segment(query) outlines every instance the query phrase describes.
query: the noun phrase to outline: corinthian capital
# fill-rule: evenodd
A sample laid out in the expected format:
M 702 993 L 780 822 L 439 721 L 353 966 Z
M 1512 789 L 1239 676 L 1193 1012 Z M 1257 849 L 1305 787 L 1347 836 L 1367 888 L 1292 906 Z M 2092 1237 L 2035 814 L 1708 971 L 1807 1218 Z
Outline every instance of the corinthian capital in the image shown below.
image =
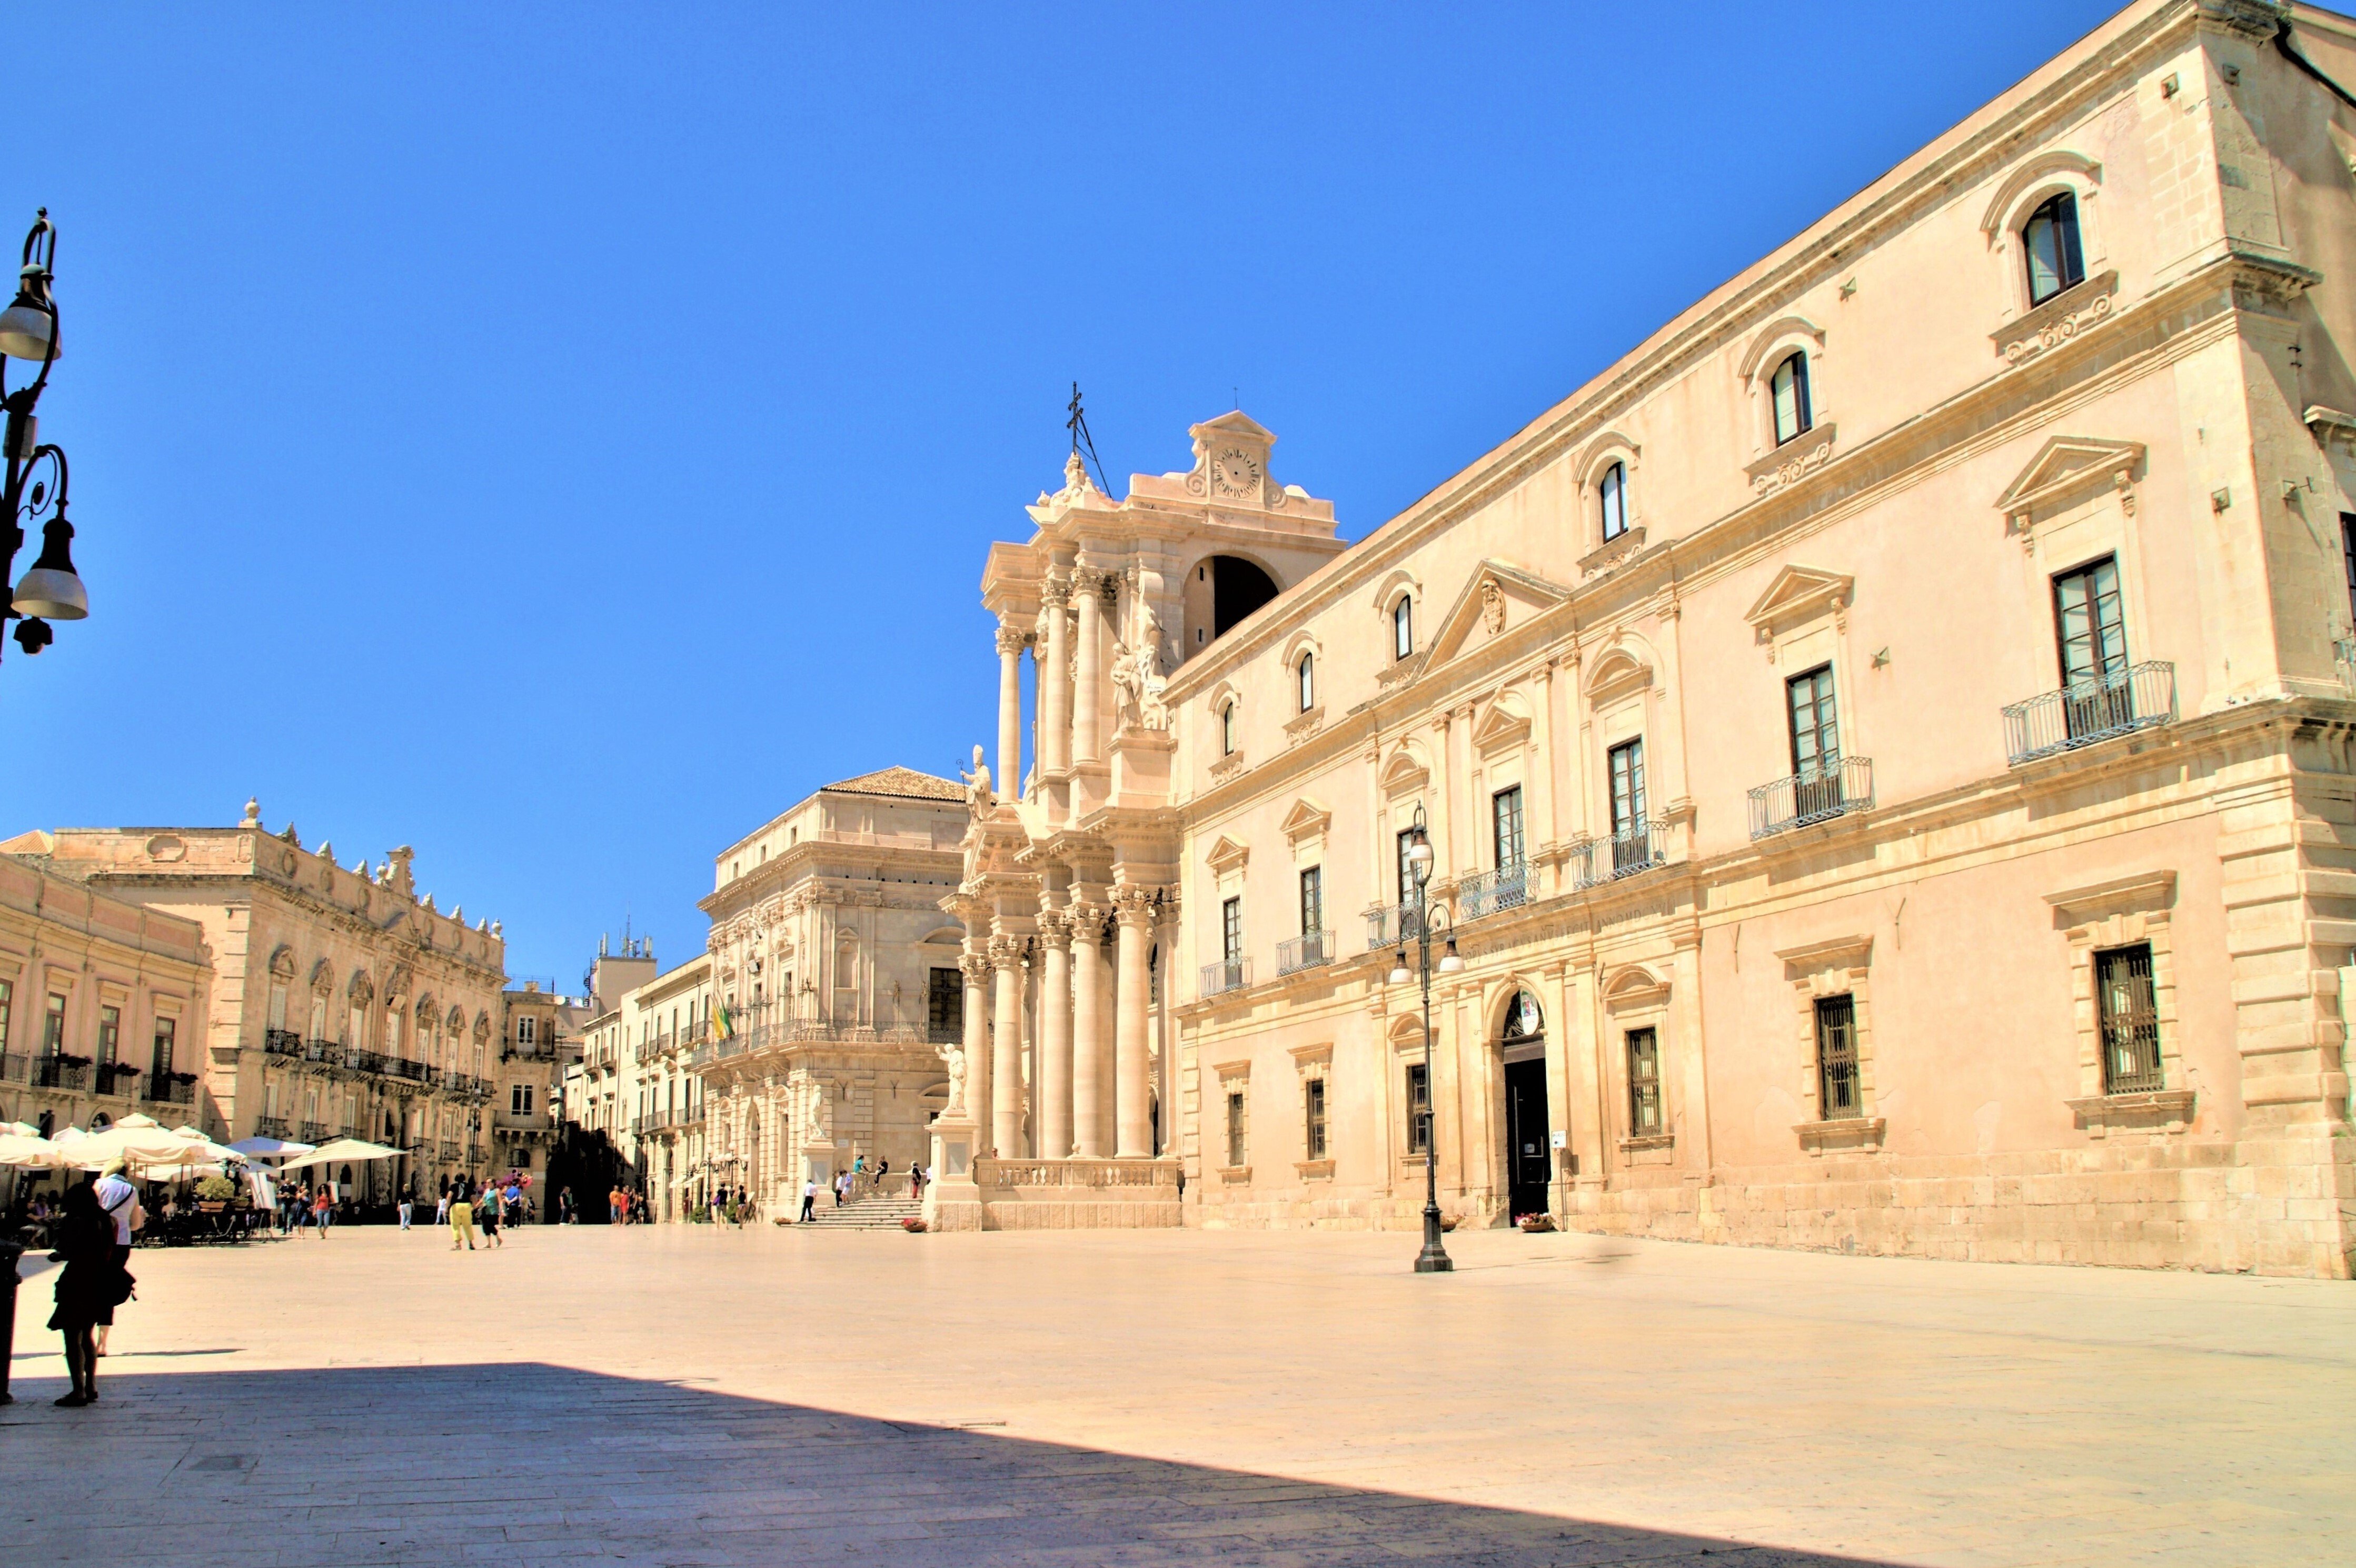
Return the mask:
M 987 984 L 992 973 L 993 966 L 989 957 L 981 954 L 968 954 L 960 957 L 959 966 L 966 979 L 970 983 L 978 985 Z
M 1102 939 L 1104 924 L 1111 911 L 1107 905 L 1075 901 L 1066 911 L 1072 942 L 1093 945 Z
M 1074 574 L 1062 574 L 1051 572 L 1043 579 L 1041 586 L 1041 599 L 1043 606 L 1049 609 L 1061 609 L 1068 606 Z
M 1115 909 L 1116 918 L 1120 924 L 1135 929 L 1150 929 L 1153 923 L 1154 908 L 1154 890 L 1140 886 L 1125 885 L 1114 888 L 1110 894 Z
M 1060 948 L 1067 946 L 1072 937 L 1072 923 L 1070 915 L 1061 909 L 1045 909 L 1037 916 L 1041 940 L 1046 946 Z
M 1000 935 L 991 937 L 989 945 L 990 963 L 999 970 L 1020 968 L 1025 949 L 1024 938 L 1013 935 Z
M 1018 655 L 1031 639 L 1028 633 L 1013 625 L 1001 622 L 996 635 L 996 648 L 1001 655 Z

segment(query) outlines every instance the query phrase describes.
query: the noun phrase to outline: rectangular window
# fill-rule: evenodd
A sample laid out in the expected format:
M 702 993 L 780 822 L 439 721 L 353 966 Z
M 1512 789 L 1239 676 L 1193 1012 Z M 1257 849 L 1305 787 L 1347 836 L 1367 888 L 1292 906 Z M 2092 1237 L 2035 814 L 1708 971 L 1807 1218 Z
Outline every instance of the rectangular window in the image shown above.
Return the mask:
M 104 1076 L 104 1071 L 116 1061 L 120 1040 L 121 1014 L 119 1007 L 109 1005 L 102 1007 L 94 1060 L 101 1075 L 99 1082 L 102 1087 L 112 1088 L 111 1081 Z
M 536 1017 L 528 1015 L 518 1019 L 518 1040 L 519 1044 L 530 1045 L 536 1042 L 537 1022 Z
M 1311 1079 L 1305 1086 L 1305 1139 L 1306 1159 L 1322 1160 L 1327 1157 L 1326 1095 L 1324 1080 Z
M 1300 873 L 1300 899 L 1301 935 L 1313 942 L 1323 931 L 1322 883 L 1322 866 L 1303 869 Z
M 1627 1031 L 1625 1038 L 1627 1063 L 1630 1136 L 1634 1137 L 1657 1136 L 1663 1129 L 1661 1089 L 1656 1030 L 1647 1028 Z
M 2054 608 L 2066 729 L 2071 737 L 2103 735 L 2132 722 L 2132 691 L 2126 677 L 2128 658 L 2115 559 L 2107 557 L 2053 578 Z
M 938 1042 L 960 1035 L 962 1029 L 962 974 L 959 968 L 935 966 L 928 971 L 927 1021 Z
M 1231 1168 L 1240 1168 L 1246 1164 L 1246 1121 L 1245 1093 L 1239 1089 L 1231 1089 L 1226 1095 L 1226 1123 L 1227 1165 Z
M 528 1083 L 516 1083 L 511 1088 L 511 1115 L 529 1115 L 533 1110 L 533 1086 Z
M 1807 357 L 1804 351 L 1793 353 L 1780 364 L 1771 377 L 1771 393 L 1775 440 L 1779 445 L 1810 431 L 1813 422 Z
M 1431 1149 L 1432 1110 L 1428 1071 L 1423 1063 L 1412 1063 L 1406 1068 L 1406 1086 L 1408 1148 L 1411 1155 L 1424 1155 Z
M 45 1056 L 53 1057 L 63 1053 L 67 997 L 51 992 L 47 997 L 47 1009 L 44 1017 L 41 1053 Z
M 1818 998 L 1815 1005 L 1820 1114 L 1825 1120 L 1862 1115 L 1852 997 L 1840 996 Z
M 169 1018 L 160 1018 L 155 1020 L 151 1065 L 151 1079 L 159 1085 L 168 1080 L 173 1072 L 177 1027 L 177 1019 Z
M 10 1040 L 13 1013 L 13 982 L 0 979 L 0 1053 L 5 1053 Z
M 2343 550 L 2343 560 L 2347 581 L 2351 615 L 2356 615 L 2356 513 L 2340 513 Z
M 1644 763 L 1642 739 L 1633 739 L 1610 748 L 1607 756 L 1612 830 L 1616 839 L 1642 830 L 1646 819 Z
M 266 1026 L 270 1030 L 282 1031 L 285 1029 L 288 992 L 285 984 L 273 982 L 270 988 Z
M 1409 852 L 1414 840 L 1414 829 L 1400 830 L 1396 837 L 1396 864 L 1398 903 L 1403 906 L 1412 903 L 1415 894 L 1415 884 Z
M 2104 1062 L 2104 1093 L 2146 1093 L 2164 1088 L 2150 946 L 2146 944 L 2095 954 L 2095 980 Z
M 1403 594 L 1395 605 L 1393 613 L 1394 629 L 1394 660 L 1403 660 L 1410 656 L 1413 651 L 1412 610 L 1412 596 Z
M 1240 896 L 1226 899 L 1222 905 L 1222 949 L 1224 961 L 1230 965 L 1240 963 L 1243 955 L 1243 935 L 1241 928 L 1240 900 Z
M 1524 826 L 1522 788 L 1516 785 L 1496 792 L 1493 796 L 1493 845 L 1495 869 L 1504 871 L 1521 867 L 1524 859 Z
M 1805 778 L 1837 771 L 1840 753 L 1835 691 L 1831 669 L 1828 664 L 1787 680 L 1787 710 L 1793 772 Z

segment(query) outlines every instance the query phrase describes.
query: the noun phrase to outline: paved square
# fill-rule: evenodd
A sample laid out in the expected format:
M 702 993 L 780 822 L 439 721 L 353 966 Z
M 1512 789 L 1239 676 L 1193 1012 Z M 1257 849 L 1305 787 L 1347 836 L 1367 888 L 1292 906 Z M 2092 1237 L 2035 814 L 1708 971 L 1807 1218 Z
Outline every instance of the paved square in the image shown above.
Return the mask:
M 18 1303 L 16 1405 L 0 1412 L 0 1562 L 274 1565 L 474 1563 L 1050 1564 L 1470 1563 L 2313 1563 L 2343 1560 L 2356 1526 L 2356 1288 L 2329 1283 L 1911 1262 L 1497 1232 L 1455 1234 L 1457 1275 L 1412 1277 L 1412 1235 L 1119 1232 L 940 1236 L 666 1228 L 521 1230 L 501 1252 L 452 1254 L 442 1233 L 362 1230 L 243 1249 L 142 1253 L 94 1409 L 66 1412 L 46 1273 L 28 1279 Z

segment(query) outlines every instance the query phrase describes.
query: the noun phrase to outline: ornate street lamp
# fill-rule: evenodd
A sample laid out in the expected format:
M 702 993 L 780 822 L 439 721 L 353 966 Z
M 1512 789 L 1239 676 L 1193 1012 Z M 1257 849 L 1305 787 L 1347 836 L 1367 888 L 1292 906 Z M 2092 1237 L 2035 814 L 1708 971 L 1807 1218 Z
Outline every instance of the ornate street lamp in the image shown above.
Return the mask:
M 0 320 L 0 412 L 5 412 L 5 483 L 0 485 L 0 584 L 7 581 L 31 526 L 40 527 L 43 544 L 34 565 L 17 583 L 0 616 L 21 620 L 14 636 L 27 655 L 36 655 L 54 639 L 49 622 L 80 620 L 88 614 L 87 592 L 73 566 L 70 546 L 75 531 L 67 517 L 69 472 L 61 447 L 39 443 L 34 410 L 60 351 L 58 313 L 50 291 L 57 232 L 42 208 L 24 243 L 19 289 Z M 5 357 L 37 363 L 41 368 L 33 380 L 11 392 L 5 387 Z
M 1429 1120 L 1425 1130 L 1427 1200 L 1423 1212 L 1424 1245 L 1414 1264 L 1415 1273 L 1452 1272 L 1452 1261 L 1444 1250 L 1437 1189 L 1436 1167 L 1437 1117 L 1430 1023 L 1430 992 L 1434 966 L 1431 955 L 1432 923 L 1427 891 L 1434 857 L 1419 807 L 1409 833 L 1406 859 L 1412 883 L 1414 920 L 1421 991 L 1425 1097 Z M 1455 975 L 1465 969 L 1451 930 L 1443 927 L 1445 948 L 1437 968 L 1440 975 Z M 1402 909 L 1401 945 L 1388 979 L 1391 984 L 1405 984 L 1416 976 L 1408 969 L 1405 944 L 1407 910 Z

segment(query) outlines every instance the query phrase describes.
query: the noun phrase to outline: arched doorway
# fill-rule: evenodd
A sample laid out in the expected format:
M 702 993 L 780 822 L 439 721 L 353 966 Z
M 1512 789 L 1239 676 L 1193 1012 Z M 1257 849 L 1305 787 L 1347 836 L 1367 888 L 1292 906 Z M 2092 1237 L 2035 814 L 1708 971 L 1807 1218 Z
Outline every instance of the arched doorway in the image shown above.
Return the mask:
M 1500 1038 L 1505 1088 L 1506 1163 L 1510 1214 L 1515 1217 L 1548 1211 L 1551 1132 L 1548 1116 L 1543 1012 L 1536 997 L 1526 990 L 1518 992 L 1507 1008 Z
M 1179 662 L 1183 662 L 1274 598 L 1280 589 L 1268 571 L 1255 562 L 1238 556 L 1213 555 L 1197 561 L 1183 581 L 1182 605 L 1184 620 L 1184 645 L 1178 650 Z

